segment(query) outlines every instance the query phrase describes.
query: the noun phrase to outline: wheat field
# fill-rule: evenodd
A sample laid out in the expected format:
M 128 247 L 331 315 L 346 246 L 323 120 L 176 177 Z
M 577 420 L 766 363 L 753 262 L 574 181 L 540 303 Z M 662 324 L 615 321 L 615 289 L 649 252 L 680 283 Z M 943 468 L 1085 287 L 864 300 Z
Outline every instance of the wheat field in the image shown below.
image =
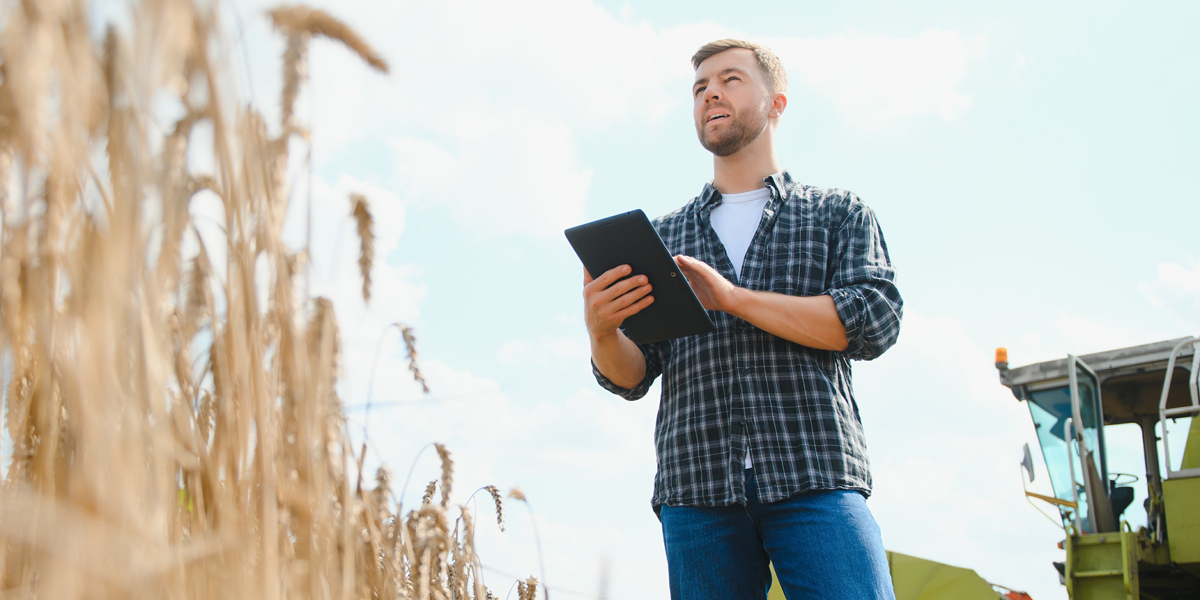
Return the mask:
M 280 233 L 291 206 L 289 146 L 307 143 L 309 134 L 294 107 L 304 85 L 309 43 L 316 36 L 338 41 L 383 75 L 389 64 L 347 25 L 321 10 L 284 6 L 265 15 L 285 42 L 279 123 L 270 123 L 237 93 L 233 75 L 219 58 L 231 52 L 214 5 L 186 0 L 146 0 L 128 4 L 128 19 L 96 36 L 86 0 L 21 0 L 0 8 L 0 362 L 3 385 L 4 458 L 0 494 L 0 598 L 490 599 L 472 541 L 477 524 L 465 507 L 450 504 L 453 465 L 446 447 L 436 446 L 443 468 L 418 507 L 397 506 L 388 469 L 363 477 L 364 447 L 353 447 L 336 386 L 339 369 L 338 325 L 329 299 L 307 297 L 308 249 L 287 247 Z M 370 301 L 374 234 L 369 199 L 355 194 L 345 208 L 357 223 L 363 298 Z M 216 236 L 202 236 L 190 205 L 201 195 L 214 199 L 225 211 Z M 411 328 L 401 326 L 413 378 L 424 387 Z M 532 578 L 516 585 L 521 600 L 534 599 L 539 583 Z M 192 139 L 198 127 L 211 128 L 211 142 Z M 501 493 L 484 487 L 502 516 Z M 197 154 L 212 170 L 195 169 Z

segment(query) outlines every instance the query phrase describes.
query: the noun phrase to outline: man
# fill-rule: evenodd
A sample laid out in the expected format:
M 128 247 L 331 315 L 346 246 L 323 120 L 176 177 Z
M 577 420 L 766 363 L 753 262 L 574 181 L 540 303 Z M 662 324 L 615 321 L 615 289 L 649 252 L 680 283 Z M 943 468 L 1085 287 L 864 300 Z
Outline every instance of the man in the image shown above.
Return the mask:
M 654 302 L 648 280 L 622 265 L 593 279 L 585 270 L 585 314 L 595 375 L 603 387 L 631 401 L 642 397 L 658 375 L 664 376 L 655 439 L 658 468 L 652 501 L 662 523 L 673 600 L 763 600 L 772 580 L 768 566 L 772 562 L 787 598 L 873 599 L 894 597 L 878 526 L 864 504 L 871 484 L 863 432 L 851 384 L 851 360 L 871 360 L 893 345 L 898 335 L 903 307 L 883 238 L 872 211 L 851 193 L 803 186 L 780 167 L 775 150 L 776 129 L 787 105 L 785 72 L 773 52 L 754 44 L 731 39 L 705 44 L 694 56 L 694 120 L 700 143 L 714 155 L 714 177 L 701 194 L 679 210 L 655 220 L 655 226 L 718 328 L 712 333 L 638 346 L 619 330 L 624 320 Z

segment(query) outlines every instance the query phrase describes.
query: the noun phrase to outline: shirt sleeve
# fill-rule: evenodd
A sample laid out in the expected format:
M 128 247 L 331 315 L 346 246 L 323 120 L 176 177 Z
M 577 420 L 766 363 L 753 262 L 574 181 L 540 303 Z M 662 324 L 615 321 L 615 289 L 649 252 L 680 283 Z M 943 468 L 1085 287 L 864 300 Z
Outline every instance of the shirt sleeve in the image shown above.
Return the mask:
M 661 342 L 650 344 L 639 344 L 646 362 L 646 372 L 641 382 L 631 389 L 623 388 L 615 384 L 602 374 L 592 361 L 591 365 L 594 376 L 601 387 L 614 394 L 631 401 L 644 397 L 654 381 L 662 372 L 662 345 L 667 342 Z
M 837 232 L 833 252 L 833 272 L 830 288 L 825 292 L 833 298 L 837 313 L 845 328 L 848 344 L 845 354 L 854 360 L 870 360 L 879 356 L 895 343 L 899 334 L 903 310 L 903 301 L 894 282 L 895 272 L 890 261 L 883 235 L 872 210 L 860 202 L 854 202 L 850 213 Z

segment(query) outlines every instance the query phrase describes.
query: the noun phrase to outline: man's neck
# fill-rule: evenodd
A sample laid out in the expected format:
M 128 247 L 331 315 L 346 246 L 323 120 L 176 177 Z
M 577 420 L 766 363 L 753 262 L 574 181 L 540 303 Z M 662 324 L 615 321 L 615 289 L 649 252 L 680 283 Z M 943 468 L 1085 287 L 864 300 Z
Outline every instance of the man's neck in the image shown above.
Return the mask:
M 734 154 L 722 157 L 714 155 L 714 173 L 713 186 L 723 194 L 734 194 L 752 191 L 763 187 L 765 178 L 781 170 L 774 148 L 773 137 L 765 132 L 759 138 Z

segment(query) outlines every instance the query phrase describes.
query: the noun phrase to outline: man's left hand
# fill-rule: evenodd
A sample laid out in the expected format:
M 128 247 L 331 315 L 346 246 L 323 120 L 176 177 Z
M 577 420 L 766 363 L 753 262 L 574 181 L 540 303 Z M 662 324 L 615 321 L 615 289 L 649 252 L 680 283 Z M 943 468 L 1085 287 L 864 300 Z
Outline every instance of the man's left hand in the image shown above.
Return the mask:
M 774 335 L 805 346 L 823 350 L 844 351 L 848 346 L 845 329 L 830 295 L 802 297 L 762 291 L 753 291 L 735 285 L 706 263 L 685 255 L 676 255 L 675 260 L 704 308 L 728 313 Z
M 705 309 L 728 312 L 732 312 L 739 298 L 739 293 L 744 291 L 725 278 L 716 270 L 704 262 L 685 255 L 676 255 L 675 261 L 687 279 L 690 286 Z

